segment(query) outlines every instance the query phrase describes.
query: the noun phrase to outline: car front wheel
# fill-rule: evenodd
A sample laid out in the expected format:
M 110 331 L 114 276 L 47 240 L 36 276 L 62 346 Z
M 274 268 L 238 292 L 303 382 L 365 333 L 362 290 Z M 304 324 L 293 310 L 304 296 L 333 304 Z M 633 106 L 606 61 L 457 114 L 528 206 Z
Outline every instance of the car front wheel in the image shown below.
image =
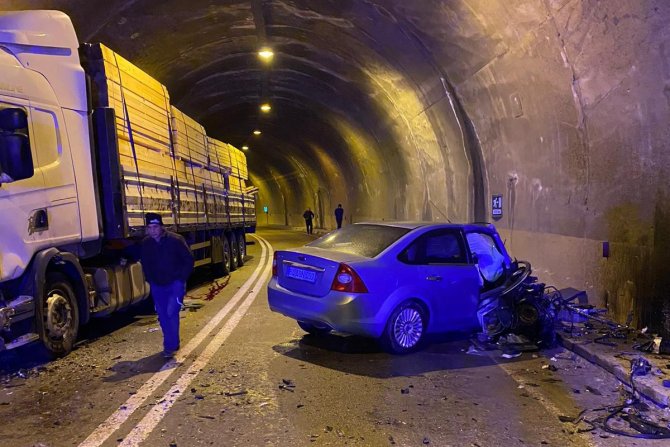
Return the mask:
M 418 349 L 425 337 L 425 333 L 427 321 L 426 313 L 422 306 L 410 300 L 399 305 L 392 313 L 386 325 L 384 333 L 381 340 L 384 347 L 387 351 L 393 354 L 406 354 L 414 351 Z

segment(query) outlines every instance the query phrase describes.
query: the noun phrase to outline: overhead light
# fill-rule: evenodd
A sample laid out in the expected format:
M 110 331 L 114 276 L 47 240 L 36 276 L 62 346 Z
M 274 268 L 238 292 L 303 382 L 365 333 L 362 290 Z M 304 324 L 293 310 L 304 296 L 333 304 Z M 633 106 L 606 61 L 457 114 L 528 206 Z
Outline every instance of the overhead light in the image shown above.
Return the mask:
M 271 106 L 269 103 L 265 103 L 260 106 L 260 110 L 265 113 L 269 113 L 271 110 Z
M 249 149 L 249 146 L 245 145 L 243 145 L 242 148 L 242 150 L 246 150 L 245 151 Z
M 267 47 L 263 47 L 258 51 L 258 55 L 260 59 L 266 62 L 268 62 L 273 59 L 274 53 L 271 49 Z
M 256 135 L 260 135 L 262 132 L 259 130 L 257 129 L 253 131 L 253 134 Z

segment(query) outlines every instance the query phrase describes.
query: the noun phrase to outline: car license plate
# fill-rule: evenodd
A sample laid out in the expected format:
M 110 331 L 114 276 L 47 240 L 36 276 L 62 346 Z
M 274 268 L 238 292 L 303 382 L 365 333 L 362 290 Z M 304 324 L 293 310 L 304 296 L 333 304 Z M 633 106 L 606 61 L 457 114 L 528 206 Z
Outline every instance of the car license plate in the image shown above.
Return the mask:
M 316 279 L 317 272 L 295 267 L 289 266 L 287 273 L 287 276 L 291 278 L 309 282 L 314 283 Z

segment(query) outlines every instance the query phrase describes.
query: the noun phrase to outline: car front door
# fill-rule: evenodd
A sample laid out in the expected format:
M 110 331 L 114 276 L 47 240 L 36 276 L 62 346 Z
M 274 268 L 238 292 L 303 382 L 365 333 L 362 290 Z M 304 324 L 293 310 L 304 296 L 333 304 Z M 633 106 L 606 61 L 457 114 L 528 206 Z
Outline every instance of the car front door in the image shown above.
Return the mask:
M 428 232 L 420 236 L 407 247 L 400 255 L 400 261 L 417 267 L 418 279 L 421 283 L 416 285 L 417 290 L 421 290 L 432 311 L 430 320 L 432 331 L 448 331 L 475 327 L 477 323 L 476 311 L 478 303 L 480 286 L 479 273 L 476 266 L 468 261 L 465 240 L 461 232 L 455 229 L 436 229 Z

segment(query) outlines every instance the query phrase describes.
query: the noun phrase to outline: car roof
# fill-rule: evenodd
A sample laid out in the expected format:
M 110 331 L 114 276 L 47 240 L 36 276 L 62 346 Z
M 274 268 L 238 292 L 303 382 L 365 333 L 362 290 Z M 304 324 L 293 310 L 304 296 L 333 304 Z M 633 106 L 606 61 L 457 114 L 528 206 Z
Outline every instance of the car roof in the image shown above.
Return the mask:
M 491 223 L 485 222 L 462 223 L 442 222 L 412 221 L 370 221 L 366 222 L 358 222 L 353 225 L 375 225 L 395 227 L 403 228 L 411 230 L 430 226 L 468 230 L 480 229 L 484 228 L 495 231 L 495 227 Z

